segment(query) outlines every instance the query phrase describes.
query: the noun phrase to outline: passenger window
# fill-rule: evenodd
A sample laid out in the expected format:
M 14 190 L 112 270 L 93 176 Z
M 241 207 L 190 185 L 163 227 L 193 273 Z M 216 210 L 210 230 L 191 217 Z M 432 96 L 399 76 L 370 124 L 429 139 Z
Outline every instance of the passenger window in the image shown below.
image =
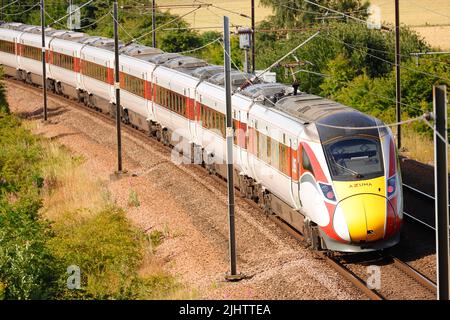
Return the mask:
M 266 161 L 269 165 L 270 164 L 272 163 L 271 154 L 272 140 L 270 136 L 267 136 L 266 154 Z

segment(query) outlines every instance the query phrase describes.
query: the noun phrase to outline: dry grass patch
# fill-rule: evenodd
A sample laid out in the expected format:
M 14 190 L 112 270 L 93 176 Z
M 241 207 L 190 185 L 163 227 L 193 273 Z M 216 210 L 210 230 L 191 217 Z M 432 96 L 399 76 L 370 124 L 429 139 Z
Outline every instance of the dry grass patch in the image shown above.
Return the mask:
M 415 132 L 411 129 L 406 127 L 402 132 L 402 149 L 400 152 L 401 155 L 406 157 L 429 165 L 434 166 L 434 140 L 425 135 Z M 449 153 L 449 159 L 450 157 L 450 151 Z M 450 169 L 450 163 L 449 165 L 449 171 Z
M 86 167 L 84 158 L 74 154 L 56 142 L 43 139 L 42 143 L 44 155 L 42 170 L 44 181 L 43 195 L 44 205 L 42 212 L 51 221 L 55 236 L 50 243 L 52 251 L 59 260 L 63 261 L 63 266 L 75 265 L 80 267 L 82 278 L 82 290 L 63 290 L 60 299 L 174 299 L 189 298 L 193 296 L 190 290 L 182 285 L 177 279 L 166 272 L 155 255 L 156 248 L 164 239 L 164 231 L 154 230 L 148 235 L 133 225 L 126 217 L 125 211 L 116 204 L 109 191 L 107 182 L 103 182 L 93 176 Z M 139 207 L 138 196 L 134 191 L 130 196 L 130 206 Z

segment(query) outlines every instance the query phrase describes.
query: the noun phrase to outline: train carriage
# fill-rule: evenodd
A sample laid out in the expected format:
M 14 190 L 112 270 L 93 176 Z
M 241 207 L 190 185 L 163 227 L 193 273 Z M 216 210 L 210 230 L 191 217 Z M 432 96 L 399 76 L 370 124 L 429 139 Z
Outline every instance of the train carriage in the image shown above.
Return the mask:
M 47 77 L 51 79 L 59 79 L 50 83 L 50 88 L 57 93 L 76 98 L 77 96 L 77 90 L 82 86 L 81 81 L 80 68 L 81 50 L 83 45 L 74 41 L 85 36 L 83 33 L 62 31 L 52 33 L 52 37 L 48 45 L 48 56 L 47 60 L 48 72 Z
M 153 68 L 149 68 L 149 64 L 137 58 L 126 56 L 124 55 L 122 59 L 120 59 L 120 73 L 121 101 L 122 107 L 128 111 L 128 115 L 131 123 L 135 124 L 139 128 L 144 130 L 148 128 L 148 121 L 151 117 L 151 108 L 149 100 L 151 95 L 151 90 L 150 81 Z
M 42 39 L 39 37 L 40 27 L 29 27 L 27 28 L 23 28 L 23 31 L 16 40 L 18 57 L 18 63 L 17 65 L 18 69 L 22 71 L 22 78 L 28 82 L 42 85 Z M 47 37 L 45 45 L 47 47 L 50 40 Z M 48 72 L 48 65 L 46 70 Z
M 3 67 L 5 73 L 11 76 L 16 76 L 18 71 L 18 59 L 19 45 L 17 41 L 22 31 L 18 31 L 11 29 L 5 29 L 1 28 L 0 31 L 0 60 Z M 21 24 L 11 24 L 11 27 L 14 27 L 15 25 L 19 26 Z

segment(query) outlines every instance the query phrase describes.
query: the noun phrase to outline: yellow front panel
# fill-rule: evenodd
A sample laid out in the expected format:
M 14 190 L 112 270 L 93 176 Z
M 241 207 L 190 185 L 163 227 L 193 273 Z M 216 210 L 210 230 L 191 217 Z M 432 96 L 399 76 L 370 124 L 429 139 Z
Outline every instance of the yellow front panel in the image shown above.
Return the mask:
M 367 193 L 380 195 L 384 197 L 386 194 L 386 187 L 385 176 L 380 177 L 368 180 L 354 181 L 333 181 L 333 186 L 334 186 L 337 198 L 340 201 L 350 196 L 357 194 Z
M 365 210 L 364 206 L 362 202 L 358 201 L 357 197 L 353 197 L 346 200 L 339 204 L 344 214 L 351 240 L 359 242 L 361 240 L 367 241 L 367 232 L 366 223 Z
M 334 184 L 336 195 L 340 201 L 339 205 L 343 211 L 352 241 L 358 242 L 361 241 L 374 241 L 384 238 L 384 230 L 386 218 L 385 177 L 380 177 L 374 179 L 362 181 L 335 181 Z

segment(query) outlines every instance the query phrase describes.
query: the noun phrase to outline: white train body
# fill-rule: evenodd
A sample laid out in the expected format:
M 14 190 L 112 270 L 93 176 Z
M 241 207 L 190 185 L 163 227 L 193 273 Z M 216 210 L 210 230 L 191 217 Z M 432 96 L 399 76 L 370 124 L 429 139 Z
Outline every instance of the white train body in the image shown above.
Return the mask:
M 245 75 L 236 71 L 231 75 L 236 89 L 232 97 L 232 113 L 235 127 L 234 152 L 236 183 L 242 195 L 255 199 L 268 214 L 274 213 L 306 235 L 314 247 L 340 251 L 370 251 L 390 247 L 398 242 L 402 216 L 402 199 L 401 180 L 392 134 L 389 129 L 377 128 L 363 129 L 380 125 L 380 121 L 332 101 L 304 93 L 293 95 L 291 88 L 280 84 L 262 83 L 242 86 Z M 157 49 L 134 45 L 121 47 L 120 70 L 122 120 L 146 132 L 190 156 L 192 161 L 204 164 L 209 170 L 225 175 L 225 91 L 223 85 L 223 71 L 198 59 L 165 53 Z M 46 33 L 47 86 L 55 92 L 75 98 L 89 106 L 115 116 L 114 53 L 112 49 L 112 40 L 73 32 L 48 29 Z M 41 39 L 40 28 L 11 23 L 0 25 L 0 64 L 4 66 L 6 73 L 28 82 L 42 84 Z M 338 127 L 355 127 L 345 130 Z

